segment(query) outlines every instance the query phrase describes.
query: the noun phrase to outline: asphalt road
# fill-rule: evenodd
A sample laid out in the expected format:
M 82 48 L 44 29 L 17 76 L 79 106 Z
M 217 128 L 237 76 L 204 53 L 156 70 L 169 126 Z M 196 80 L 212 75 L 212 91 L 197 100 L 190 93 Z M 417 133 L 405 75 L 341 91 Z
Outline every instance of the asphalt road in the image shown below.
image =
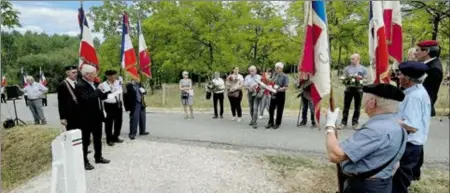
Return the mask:
M 191 119 L 185 120 L 181 112 L 173 112 L 169 113 L 160 111 L 156 112 L 149 108 L 147 115 L 147 130 L 152 134 L 149 136 L 140 137 L 140 139 L 152 140 L 159 139 L 179 141 L 200 142 L 223 144 L 239 147 L 261 148 L 299 152 L 313 152 L 322 153 L 325 151 L 324 130 L 320 131 L 306 127 L 296 127 L 296 117 L 292 116 L 288 116 L 284 117 L 282 126 L 277 130 L 268 130 L 262 127 L 267 123 L 267 119 L 260 120 L 259 129 L 252 129 L 248 124 L 250 120 L 248 115 L 244 115 L 242 122 L 231 121 L 229 114 L 226 114 L 223 120 L 217 119 L 215 120 L 211 119 L 211 114 L 205 113 L 201 113 L 195 114 L 195 119 Z M 425 146 L 425 160 L 429 163 L 442 163 L 447 164 L 449 161 L 449 120 L 444 118 L 442 122 L 437 118 L 432 120 L 428 140 Z M 45 107 L 44 112 L 49 124 L 53 126 L 59 126 L 59 119 L 57 107 L 56 95 L 48 95 L 48 107 Z M 33 120 L 31 113 L 22 100 L 16 102 L 17 109 L 19 118 L 27 122 L 32 122 Z M 7 105 L 1 104 L 2 120 L 6 117 L 14 117 L 14 113 L 12 101 L 8 101 Z M 122 133 L 122 137 L 127 140 L 127 136 L 129 131 L 129 124 L 128 113 L 124 113 L 124 121 Z M 350 128 L 339 132 L 340 138 L 344 138 L 354 133 Z M 360 123 L 364 123 L 368 118 L 361 117 Z M 226 112 L 230 111 L 226 108 Z

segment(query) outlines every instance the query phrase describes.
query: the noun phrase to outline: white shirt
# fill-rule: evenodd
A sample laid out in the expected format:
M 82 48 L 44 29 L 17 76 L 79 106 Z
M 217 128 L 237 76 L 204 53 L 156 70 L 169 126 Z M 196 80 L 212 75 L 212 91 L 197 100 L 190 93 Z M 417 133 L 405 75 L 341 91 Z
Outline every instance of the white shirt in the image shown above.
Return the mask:
M 75 81 L 68 78 L 64 79 L 73 87 L 71 88 L 75 88 L 76 81 L 75 83 Z
M 36 82 L 32 82 L 34 83 L 27 85 L 23 90 L 25 94 L 26 92 L 29 101 L 30 100 L 34 100 L 42 98 L 42 95 L 48 91 L 48 88 L 47 88 L 41 84 Z
M 115 82 L 111 84 L 110 82 L 106 81 L 100 84 L 103 84 L 103 86 L 109 86 L 111 88 L 111 92 L 114 92 L 118 90 L 122 90 L 122 88 L 120 82 L 116 80 L 117 81 L 113 81 Z M 122 98 L 121 94 L 120 94 L 114 98 L 108 98 L 102 101 L 106 102 L 104 103 L 109 103 L 114 104 L 119 102 L 123 99 Z
M 219 89 L 213 92 L 216 93 L 223 93 L 224 91 L 224 84 L 225 84 L 223 79 L 221 78 L 214 78 L 212 81 L 214 85 L 218 87 Z

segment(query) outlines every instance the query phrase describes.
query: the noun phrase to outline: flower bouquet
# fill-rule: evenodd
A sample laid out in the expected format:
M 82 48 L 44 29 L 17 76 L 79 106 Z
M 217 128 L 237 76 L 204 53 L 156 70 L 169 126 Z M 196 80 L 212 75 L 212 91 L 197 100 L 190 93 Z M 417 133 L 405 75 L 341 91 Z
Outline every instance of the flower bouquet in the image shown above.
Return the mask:
M 340 77 L 340 81 L 346 86 L 358 87 L 362 87 L 366 82 L 363 78 L 363 77 L 357 74 L 355 74 L 346 76 L 345 75 Z

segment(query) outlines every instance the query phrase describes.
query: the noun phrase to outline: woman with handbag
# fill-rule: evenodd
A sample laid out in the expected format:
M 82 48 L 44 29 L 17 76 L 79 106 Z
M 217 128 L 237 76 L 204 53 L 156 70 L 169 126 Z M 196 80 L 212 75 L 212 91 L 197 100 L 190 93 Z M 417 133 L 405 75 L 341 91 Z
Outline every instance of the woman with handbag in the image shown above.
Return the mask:
M 242 75 L 240 74 L 239 73 L 239 68 L 234 66 L 232 74 L 229 75 L 226 80 L 227 93 L 230 103 L 232 115 L 233 116 L 232 120 L 236 120 L 236 115 L 237 117 L 237 121 L 239 122 L 241 121 L 242 113 L 241 103 L 242 99 L 242 87 L 244 83 L 244 79 Z
M 189 74 L 187 71 L 183 71 L 182 74 L 182 78 L 179 83 L 179 88 L 181 92 L 181 103 L 182 103 L 185 114 L 185 119 L 191 118 L 192 119 L 194 118 L 193 113 L 193 106 L 192 108 L 193 102 L 193 94 L 194 96 L 192 85 L 192 80 L 188 78 Z M 188 110 L 188 106 L 189 108 L 190 115 L 189 117 Z

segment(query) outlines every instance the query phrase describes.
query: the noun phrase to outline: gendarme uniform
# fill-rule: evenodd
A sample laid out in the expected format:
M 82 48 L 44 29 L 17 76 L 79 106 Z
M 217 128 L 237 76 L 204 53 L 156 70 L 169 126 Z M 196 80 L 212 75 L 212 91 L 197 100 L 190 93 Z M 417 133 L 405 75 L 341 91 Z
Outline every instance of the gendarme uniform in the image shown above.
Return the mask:
M 344 193 L 364 193 L 368 192 L 379 193 L 391 193 L 393 170 L 400 159 L 404 151 L 406 140 L 406 132 L 398 125 L 396 114 L 390 113 L 379 114 L 372 117 L 358 130 L 350 137 L 340 143 L 340 146 L 349 159 L 345 161 L 341 162 L 342 171 L 346 179 L 344 184 Z M 370 93 L 383 98 L 398 101 L 403 101 L 404 95 L 400 89 L 388 84 L 380 84 L 376 85 L 363 86 L 363 92 Z
M 427 140 L 429 123 L 431 118 L 431 102 L 426 90 L 422 84 L 418 83 L 404 90 L 405 96 L 405 100 L 400 105 L 398 117 L 406 126 L 414 128 L 417 131 L 408 133 L 406 148 L 403 156 L 400 161 L 400 167 L 394 176 L 393 181 L 394 183 L 392 193 L 407 193 L 412 180 L 414 170 L 420 161 L 421 155 L 423 152 L 423 146 Z M 424 75 L 428 68 L 425 63 L 417 62 L 404 62 L 399 65 L 399 69 L 403 76 L 409 77 L 414 79 L 418 79 Z

